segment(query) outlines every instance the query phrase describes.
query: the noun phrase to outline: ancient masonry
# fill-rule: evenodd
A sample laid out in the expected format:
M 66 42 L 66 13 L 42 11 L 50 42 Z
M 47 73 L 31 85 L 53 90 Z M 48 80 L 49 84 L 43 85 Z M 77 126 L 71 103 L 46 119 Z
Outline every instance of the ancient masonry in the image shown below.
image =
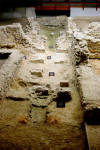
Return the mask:
M 100 150 L 100 17 L 84 17 L 68 18 L 64 15 L 59 17 L 49 17 L 14 19 L 0 23 L 0 150 L 89 150 Z M 82 21 L 82 24 L 78 22 Z

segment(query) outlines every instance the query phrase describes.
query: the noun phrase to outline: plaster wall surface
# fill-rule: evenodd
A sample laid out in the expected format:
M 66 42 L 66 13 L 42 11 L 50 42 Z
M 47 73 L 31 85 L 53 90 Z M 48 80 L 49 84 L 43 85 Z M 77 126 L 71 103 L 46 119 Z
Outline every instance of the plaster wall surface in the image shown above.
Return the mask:
M 26 8 L 26 17 L 35 17 L 36 19 L 35 8 L 28 8 L 30 7 Z
M 19 7 L 21 8 L 9 9 L 6 11 L 0 13 L 0 18 L 3 19 L 8 19 L 21 18 L 34 17 L 36 17 L 35 13 L 35 9 L 34 8 L 26 7 L 28 8 L 23 7 Z
M 71 12 L 70 10 L 71 14 L 70 15 L 71 17 L 78 16 L 100 16 L 100 9 L 99 7 L 97 11 L 96 8 L 84 8 L 84 10 L 81 8 L 71 8 Z

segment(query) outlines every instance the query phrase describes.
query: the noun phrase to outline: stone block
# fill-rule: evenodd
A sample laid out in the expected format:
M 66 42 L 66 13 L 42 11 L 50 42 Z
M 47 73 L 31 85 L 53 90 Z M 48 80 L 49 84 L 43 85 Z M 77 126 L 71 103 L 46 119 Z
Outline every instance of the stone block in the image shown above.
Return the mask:
M 29 99 L 28 94 L 28 92 L 24 89 L 26 88 L 10 88 L 6 95 L 6 98 L 16 101 L 28 100 Z
M 42 77 L 42 71 L 40 70 L 33 70 L 35 71 L 31 71 L 31 75 L 33 75 L 37 77 Z
M 34 59 L 29 62 L 33 63 L 44 63 L 44 60 L 42 59 Z

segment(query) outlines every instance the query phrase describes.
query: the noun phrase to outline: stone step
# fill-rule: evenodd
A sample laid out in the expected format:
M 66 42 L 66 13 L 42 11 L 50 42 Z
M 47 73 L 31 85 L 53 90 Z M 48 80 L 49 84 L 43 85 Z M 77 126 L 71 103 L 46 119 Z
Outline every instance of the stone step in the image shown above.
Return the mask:
M 56 61 L 53 63 L 58 64 L 62 64 L 66 63 L 66 61 L 62 61 L 58 60 L 60 61 Z
M 37 77 L 43 77 L 42 72 L 43 74 L 43 70 L 39 69 L 35 69 L 37 70 L 30 71 L 31 75 L 33 75 Z
M 20 88 L 17 89 L 15 88 L 16 89 L 10 88 L 6 95 L 6 98 L 9 99 L 17 101 L 28 100 L 29 100 L 28 91 L 24 89 Z
M 65 50 L 60 49 L 56 49 L 56 52 L 59 53 L 68 53 L 68 50 L 67 49 Z

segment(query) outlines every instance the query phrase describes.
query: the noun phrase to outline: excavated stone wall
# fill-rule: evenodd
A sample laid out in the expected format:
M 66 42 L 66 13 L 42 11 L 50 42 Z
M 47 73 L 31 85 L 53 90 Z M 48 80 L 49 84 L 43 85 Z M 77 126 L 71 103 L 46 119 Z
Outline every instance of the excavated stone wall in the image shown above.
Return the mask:
M 99 85 L 99 77 L 96 77 L 95 73 L 93 72 L 92 67 L 90 63 L 90 60 L 89 59 L 91 54 L 90 53 L 90 52 L 94 53 L 94 54 L 98 52 L 99 52 L 98 44 L 97 46 L 95 43 L 95 47 L 97 48 L 97 52 L 94 48 L 92 49 L 94 50 L 90 51 L 90 48 L 88 42 L 87 42 L 90 37 L 86 36 L 85 38 L 84 33 L 82 36 L 82 33 L 80 31 L 76 30 L 72 30 L 73 34 L 71 32 L 71 35 L 69 34 L 69 36 L 71 40 L 72 44 L 71 45 L 71 49 L 74 60 L 73 63 L 75 64 L 76 68 L 77 77 L 79 81 L 79 85 L 79 87 L 83 86 L 84 89 L 81 88 L 82 100 L 87 100 L 88 102 L 88 96 L 87 98 L 84 96 L 82 95 L 86 94 L 87 96 L 89 95 L 85 93 L 93 94 L 92 93 L 94 92 L 88 92 L 87 88 L 89 88 L 89 84 L 90 82 L 90 87 L 92 87 L 92 88 L 89 89 L 93 90 L 92 81 L 93 83 L 94 81 L 93 85 L 95 82 L 95 89 L 97 85 L 97 89 L 99 89 L 98 87 Z M 92 99 L 90 98 L 91 96 L 93 100 L 94 99 L 95 104 L 96 103 L 95 95 L 93 99 L 93 95 L 90 96 L 90 97 L 89 98 Z M 82 80 L 83 77 L 84 79 L 84 83 L 80 83 Z M 97 79 L 98 80 L 97 84 L 96 81 L 93 79 Z M 70 24 L 69 26 L 69 33 L 70 33 Z M 84 105 L 83 103 L 84 106 L 88 108 L 85 103 Z M 86 84 L 84 87 L 85 82 L 86 80 L 87 87 Z M 98 95 L 99 92 L 100 91 L 96 90 L 97 91 L 99 91 L 96 94 Z M 90 79 L 90 81 L 87 82 L 87 77 L 89 81 Z M 98 97 L 100 96 L 96 96 L 96 98 L 100 98 Z M 92 46 L 90 42 L 91 48 Z M 83 76 L 82 78 L 79 76 Z M 93 37 L 94 39 L 96 38 L 94 37 Z M 86 102 L 88 105 L 89 101 L 88 103 Z M 86 73 L 85 71 L 86 68 Z M 90 77 L 91 75 L 91 79 Z M 89 26 L 90 28 L 90 25 Z
M 87 28 L 88 29 L 84 32 L 78 28 L 73 20 L 74 19 L 69 19 L 69 33 L 68 31 L 70 41 L 68 42 L 71 42 L 70 47 L 72 58 L 73 58 L 72 61 L 74 65 L 75 76 L 76 76 L 77 81 L 76 83 L 78 87 L 78 89 L 80 93 L 82 106 L 84 110 L 84 119 L 86 130 L 87 137 L 89 146 L 89 149 L 95 149 L 99 150 L 100 148 L 99 139 L 100 141 L 100 118 L 99 120 L 100 112 L 100 68 L 99 63 L 100 65 L 99 54 L 100 51 L 99 46 L 99 40 L 100 42 L 99 35 L 99 21 L 98 23 L 96 22 L 90 23 L 92 22 L 88 22 Z M 78 49 L 80 54 L 80 47 L 82 48 L 84 55 L 78 55 L 77 54 Z M 85 57 L 87 61 L 83 61 Z M 84 17 L 83 20 L 83 21 L 85 25 Z M 81 26 L 82 28 L 82 23 Z M 88 56 L 89 54 L 89 58 Z M 78 64 L 77 62 L 78 60 Z
M 31 45 L 27 37 L 26 35 L 25 37 L 25 34 L 22 29 L 20 24 L 12 24 L 14 25 L 0 26 L 0 35 L 1 33 L 0 38 L 1 36 L 0 43 L 0 47 L 3 48 L 15 48 L 20 49 L 18 48 L 22 46 L 26 47 L 29 47 Z
M 40 28 L 38 24 L 34 19 L 34 18 L 31 17 L 31 18 L 16 19 L 9 21 L 5 23 L 1 23 L 0 30 L 1 31 L 0 34 L 1 39 L 0 40 L 0 46 L 1 48 L 16 49 L 20 50 L 21 52 L 27 55 L 31 50 L 33 51 L 32 52 L 36 50 L 39 51 L 44 51 L 45 39 L 45 38 L 41 36 L 40 32 Z M 34 50 L 32 50 L 33 48 Z

